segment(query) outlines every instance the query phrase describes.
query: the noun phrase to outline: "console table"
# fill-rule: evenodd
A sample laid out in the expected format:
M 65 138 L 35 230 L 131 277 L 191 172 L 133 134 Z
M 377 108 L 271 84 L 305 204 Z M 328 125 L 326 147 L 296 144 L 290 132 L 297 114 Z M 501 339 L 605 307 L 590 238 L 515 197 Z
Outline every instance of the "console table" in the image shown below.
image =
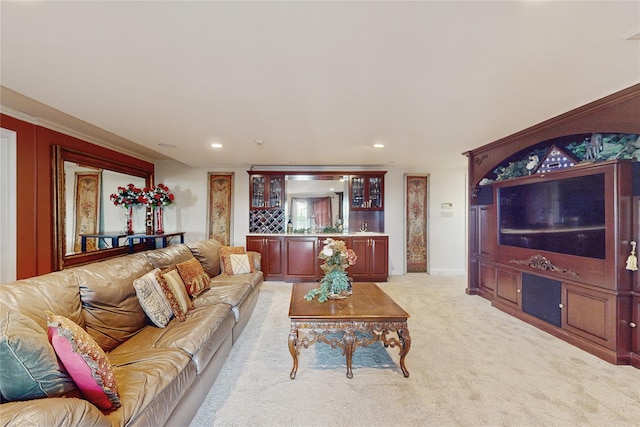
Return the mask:
M 172 232 L 174 233 L 152 234 L 139 234 L 131 235 L 127 236 L 129 249 L 129 253 L 133 253 L 134 244 L 136 239 L 140 243 L 145 242 L 148 246 L 152 244 L 155 249 L 156 242 L 160 240 L 162 248 L 166 248 L 173 238 L 179 237 L 180 243 L 184 243 L 184 236 L 185 232 Z
M 114 248 L 119 247 L 119 242 L 120 238 L 128 237 L 126 233 L 118 232 L 102 232 L 100 233 L 92 233 L 80 234 L 81 240 L 81 252 L 86 252 L 86 246 L 88 238 L 95 238 L 104 242 L 108 245 L 107 239 L 111 239 L 111 247 Z

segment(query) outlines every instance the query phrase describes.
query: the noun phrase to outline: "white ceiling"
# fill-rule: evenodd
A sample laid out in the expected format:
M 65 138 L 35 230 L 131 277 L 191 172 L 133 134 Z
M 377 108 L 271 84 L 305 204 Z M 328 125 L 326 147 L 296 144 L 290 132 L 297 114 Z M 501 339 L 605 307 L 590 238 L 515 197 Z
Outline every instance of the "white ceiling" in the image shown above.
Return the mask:
M 640 31 L 640 1 L 568 2 L 540 1 L 484 2 L 183 2 L 52 2 L 40 1 L 14 2 L 2 0 L 1 5 L 1 80 L 4 111 L 15 110 L 95 136 L 101 140 L 154 159 L 171 158 L 196 168 L 223 165 L 380 165 L 411 168 L 462 167 L 467 163 L 462 153 L 640 82 L 640 41 L 627 39 Z M 371 147 L 377 141 L 386 144 L 382 150 Z M 219 149 L 210 148 L 213 142 L 224 145 Z M 158 144 L 173 144 L 176 148 L 164 148 Z

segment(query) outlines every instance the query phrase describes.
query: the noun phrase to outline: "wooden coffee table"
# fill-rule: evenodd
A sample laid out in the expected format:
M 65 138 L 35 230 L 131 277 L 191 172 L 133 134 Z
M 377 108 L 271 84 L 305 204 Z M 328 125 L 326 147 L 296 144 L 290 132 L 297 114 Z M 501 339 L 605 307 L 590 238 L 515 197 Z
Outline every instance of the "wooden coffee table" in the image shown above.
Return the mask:
M 303 296 L 310 290 L 318 287 L 319 283 L 293 283 L 289 315 L 291 322 L 291 328 L 288 340 L 289 350 L 293 359 L 293 368 L 289 376 L 294 380 L 297 372 L 299 351 L 301 347 L 307 348 L 318 342 L 324 342 L 333 348 L 340 347 L 346 357 L 347 378 L 352 378 L 352 354 L 358 346 L 365 347 L 379 340 L 386 347 L 400 347 L 400 366 L 405 378 L 410 376 L 405 364 L 405 358 L 410 348 L 411 341 L 407 324 L 408 314 L 374 283 L 354 283 L 353 294 L 345 299 L 327 301 L 321 304 L 315 299 L 307 302 Z M 342 332 L 342 338 L 327 337 L 327 334 Z M 360 338 L 355 332 L 366 332 L 370 337 Z M 388 336 L 389 332 L 396 332 L 397 338 Z

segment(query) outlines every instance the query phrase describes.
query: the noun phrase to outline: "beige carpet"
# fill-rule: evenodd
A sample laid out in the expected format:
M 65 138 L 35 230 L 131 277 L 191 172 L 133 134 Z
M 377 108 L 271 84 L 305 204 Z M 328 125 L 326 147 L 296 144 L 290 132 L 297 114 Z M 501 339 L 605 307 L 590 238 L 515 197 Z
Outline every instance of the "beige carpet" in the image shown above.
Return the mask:
M 487 300 L 464 294 L 466 279 L 462 277 L 430 276 L 420 273 L 413 273 L 378 285 L 411 314 L 408 325 L 413 343 L 405 361 L 411 377 L 404 378 L 399 368 L 398 349 L 358 348 L 354 357 L 353 380 L 346 379 L 341 351 L 321 344 L 301 350 L 297 379 L 289 380 L 292 362 L 287 345 L 289 327 L 288 312 L 291 284 L 279 282 L 264 282 L 257 307 L 247 327 L 233 348 L 224 368 L 193 421 L 192 426 L 596 426 L 640 426 L 640 370 L 627 366 L 614 366 L 491 307 Z

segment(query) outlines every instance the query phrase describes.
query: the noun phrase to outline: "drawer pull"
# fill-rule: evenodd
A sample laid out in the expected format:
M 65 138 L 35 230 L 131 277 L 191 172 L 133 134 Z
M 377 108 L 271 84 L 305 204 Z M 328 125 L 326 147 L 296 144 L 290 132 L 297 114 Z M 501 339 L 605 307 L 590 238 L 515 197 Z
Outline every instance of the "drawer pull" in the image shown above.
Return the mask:
M 564 308 L 564 304 L 560 303 L 558 306 L 560 307 L 558 308 L 562 308 L 560 309 Z
M 636 323 L 632 322 L 629 324 L 631 328 L 635 328 L 637 326 Z

